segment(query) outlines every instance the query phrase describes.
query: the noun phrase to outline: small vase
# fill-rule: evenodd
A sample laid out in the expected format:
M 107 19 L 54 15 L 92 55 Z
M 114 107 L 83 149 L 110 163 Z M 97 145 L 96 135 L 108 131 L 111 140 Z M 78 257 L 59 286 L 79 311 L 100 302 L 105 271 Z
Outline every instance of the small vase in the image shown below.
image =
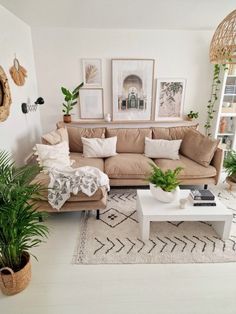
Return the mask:
M 64 123 L 71 123 L 71 115 L 64 115 L 63 118 Z
M 111 122 L 111 117 L 110 113 L 107 113 L 105 117 L 105 121 L 107 122 Z
M 149 182 L 150 190 L 150 191 L 153 197 L 162 202 L 166 203 L 170 203 L 178 200 L 179 196 L 179 191 L 180 191 L 179 187 L 176 187 L 176 189 L 170 192 L 167 192 L 163 190 L 159 187 L 156 187 L 154 184 L 150 183 Z
M 227 124 L 227 122 L 226 118 L 223 117 L 222 119 L 221 117 L 219 129 L 220 133 L 225 133 L 226 128 Z

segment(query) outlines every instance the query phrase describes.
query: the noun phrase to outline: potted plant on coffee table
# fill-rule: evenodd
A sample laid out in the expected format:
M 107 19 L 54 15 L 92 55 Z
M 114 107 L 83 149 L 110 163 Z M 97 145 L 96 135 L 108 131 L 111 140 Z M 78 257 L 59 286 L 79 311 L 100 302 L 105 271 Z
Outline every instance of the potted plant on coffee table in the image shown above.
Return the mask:
M 79 85 L 72 91 L 64 87 L 61 87 L 61 90 L 64 96 L 63 110 L 62 108 L 62 110 L 64 114 L 63 119 L 65 123 L 70 123 L 71 121 L 71 114 L 70 114 L 74 107 L 77 103 L 79 95 L 79 92 L 80 88 L 85 84 L 83 82 Z
M 226 182 L 230 185 L 230 189 L 232 189 L 233 186 L 236 186 L 236 151 L 234 150 L 232 150 L 227 153 L 225 158 L 224 161 L 224 167 L 226 171 L 227 175 Z
M 175 201 L 178 197 L 179 193 L 179 185 L 180 183 L 178 179 L 178 176 L 180 172 L 183 168 L 179 167 L 173 170 L 169 169 L 165 171 L 162 171 L 159 167 L 154 164 L 151 163 L 152 170 L 151 174 L 148 178 L 150 189 L 151 194 L 158 200 L 162 202 L 166 202 L 167 203 Z
M 30 183 L 40 169 L 37 165 L 19 167 L 15 167 L 14 162 L 12 162 L 9 153 L 0 150 L 0 287 L 3 293 L 7 295 L 12 295 L 24 290 L 29 283 L 31 276 L 31 271 L 30 252 L 31 248 L 38 246 L 48 234 L 48 228 L 41 223 L 40 220 L 44 214 L 36 211 L 35 202 L 40 196 L 42 189 L 41 184 L 32 184 Z

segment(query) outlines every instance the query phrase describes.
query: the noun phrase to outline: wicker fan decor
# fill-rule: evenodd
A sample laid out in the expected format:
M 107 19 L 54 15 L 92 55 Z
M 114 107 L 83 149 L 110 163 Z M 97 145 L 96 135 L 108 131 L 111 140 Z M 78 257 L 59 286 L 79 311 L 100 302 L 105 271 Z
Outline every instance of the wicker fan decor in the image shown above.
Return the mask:
M 10 107 L 12 100 L 11 101 L 11 96 L 10 87 L 9 86 L 7 77 L 2 67 L 0 65 L 0 122 L 1 122 L 5 121 L 8 117 L 10 112 Z
M 23 86 L 25 83 L 25 79 L 27 76 L 27 72 L 25 68 L 21 66 L 18 59 L 16 58 L 14 58 L 13 65 L 10 69 L 10 73 L 12 78 L 16 85 L 21 86 Z
M 213 36 L 210 47 L 210 59 L 211 63 L 220 64 L 236 64 L 236 10 L 235 10 L 225 17 L 225 18 L 218 26 Z

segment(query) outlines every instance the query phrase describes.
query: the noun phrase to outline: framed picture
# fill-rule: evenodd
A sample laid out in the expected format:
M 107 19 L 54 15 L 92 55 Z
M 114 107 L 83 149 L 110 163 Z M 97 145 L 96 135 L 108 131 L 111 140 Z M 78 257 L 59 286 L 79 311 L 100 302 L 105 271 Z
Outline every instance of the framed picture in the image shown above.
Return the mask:
M 82 64 L 83 78 L 84 86 L 91 87 L 101 87 L 102 85 L 102 60 L 100 59 L 82 59 Z
M 146 121 L 151 120 L 152 116 L 153 92 L 154 59 L 112 59 L 112 89 L 113 121 L 125 121 L 129 120 L 136 121 Z
M 103 119 L 104 117 L 103 93 L 103 88 L 88 88 L 90 89 L 81 88 L 80 90 L 79 97 L 80 107 L 79 105 L 80 111 L 80 118 L 83 119 Z
M 186 79 L 158 79 L 157 82 L 156 108 L 155 117 L 156 120 L 183 120 L 183 108 L 185 91 Z

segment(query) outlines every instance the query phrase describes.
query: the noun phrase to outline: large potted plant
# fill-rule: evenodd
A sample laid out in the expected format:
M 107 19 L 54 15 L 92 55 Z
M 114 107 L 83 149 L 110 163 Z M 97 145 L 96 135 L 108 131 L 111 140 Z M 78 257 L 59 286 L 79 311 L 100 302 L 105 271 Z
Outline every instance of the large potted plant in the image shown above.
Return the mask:
M 162 202 L 166 202 L 167 203 L 175 201 L 178 197 L 179 193 L 179 185 L 180 183 L 177 177 L 180 172 L 183 168 L 179 167 L 173 170 L 169 169 L 163 172 L 160 168 L 153 164 L 150 164 L 152 168 L 152 170 L 151 174 L 148 178 L 150 189 L 151 194 L 158 200 Z
M 71 114 L 70 114 L 74 107 L 77 103 L 79 95 L 79 92 L 80 88 L 85 84 L 83 82 L 79 85 L 72 91 L 64 87 L 61 87 L 61 90 L 64 96 L 63 110 L 62 108 L 62 110 L 64 114 L 63 119 L 65 123 L 70 123 L 71 121 Z
M 42 188 L 40 184 L 31 184 L 31 182 L 40 169 L 37 165 L 19 167 L 15 167 L 14 162 L 12 162 L 9 153 L 0 150 L 0 286 L 3 293 L 7 295 L 12 295 L 24 290 L 29 283 L 31 276 L 30 250 L 34 247 L 38 246 L 48 234 L 48 228 L 41 223 L 41 219 L 44 214 L 36 211 L 36 202 L 42 193 Z
M 232 150 L 228 152 L 224 160 L 224 167 L 228 176 L 227 176 L 226 180 L 230 185 L 231 188 L 236 185 L 236 151 L 234 150 Z

